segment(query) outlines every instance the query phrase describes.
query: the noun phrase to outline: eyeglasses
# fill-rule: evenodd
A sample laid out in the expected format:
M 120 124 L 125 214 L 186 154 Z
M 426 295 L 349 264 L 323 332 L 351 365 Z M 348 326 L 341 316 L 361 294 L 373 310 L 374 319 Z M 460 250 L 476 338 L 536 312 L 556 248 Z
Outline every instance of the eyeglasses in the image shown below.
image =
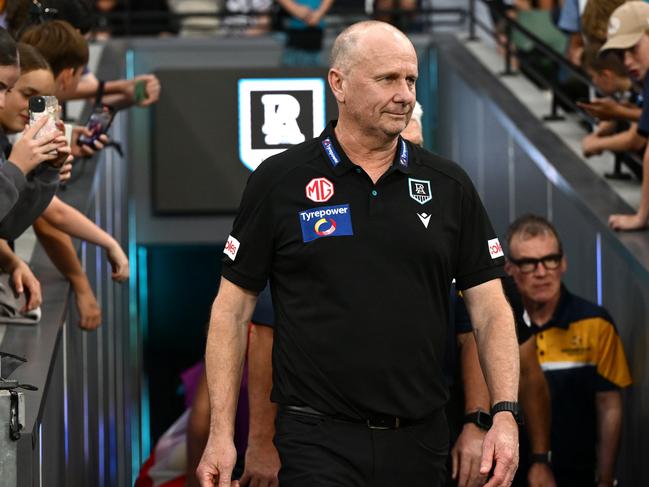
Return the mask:
M 540 258 L 527 258 L 515 259 L 510 256 L 509 261 L 516 265 L 522 273 L 530 273 L 535 271 L 541 262 L 546 270 L 556 270 L 560 265 L 563 257 L 562 253 L 553 253 Z

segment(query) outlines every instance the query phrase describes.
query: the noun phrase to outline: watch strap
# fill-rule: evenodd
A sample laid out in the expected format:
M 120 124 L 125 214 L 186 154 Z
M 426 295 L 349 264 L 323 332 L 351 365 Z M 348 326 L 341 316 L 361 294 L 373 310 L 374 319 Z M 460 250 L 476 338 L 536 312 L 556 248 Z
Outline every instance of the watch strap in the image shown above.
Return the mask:
M 485 431 L 489 430 L 492 424 L 492 418 L 490 414 L 485 411 L 479 410 L 471 413 L 466 414 L 463 419 L 463 424 L 470 423 L 474 424 Z
M 497 413 L 504 412 L 510 412 L 518 424 L 522 424 L 519 405 L 517 402 L 507 401 L 502 401 L 493 405 L 491 409 L 491 413 L 492 419 Z
M 537 463 L 547 464 L 551 464 L 551 458 L 552 456 L 551 451 L 547 451 L 549 452 L 541 453 L 531 453 L 529 459 L 530 464 Z

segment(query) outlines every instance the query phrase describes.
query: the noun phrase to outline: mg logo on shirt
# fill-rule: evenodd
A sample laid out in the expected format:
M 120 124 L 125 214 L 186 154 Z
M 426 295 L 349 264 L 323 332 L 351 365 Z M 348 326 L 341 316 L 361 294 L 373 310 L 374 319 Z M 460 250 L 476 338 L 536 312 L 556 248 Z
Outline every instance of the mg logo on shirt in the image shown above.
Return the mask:
M 306 197 L 312 201 L 317 202 L 326 202 L 334 195 L 334 185 L 327 178 L 315 178 L 308 183 L 305 189 Z
M 239 156 L 242 164 L 251 170 L 255 170 L 266 158 L 279 153 L 291 146 L 301 143 L 320 134 L 325 126 L 325 99 L 324 80 L 320 78 L 294 78 L 290 79 L 241 79 L 238 84 Z

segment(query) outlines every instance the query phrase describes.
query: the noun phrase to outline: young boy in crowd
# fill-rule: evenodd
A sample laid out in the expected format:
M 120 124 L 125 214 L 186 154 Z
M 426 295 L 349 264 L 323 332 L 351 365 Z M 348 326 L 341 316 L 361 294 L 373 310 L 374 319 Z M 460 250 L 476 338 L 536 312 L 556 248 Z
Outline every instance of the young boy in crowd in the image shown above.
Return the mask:
M 582 65 L 589 75 L 600 93 L 621 104 L 632 107 L 641 106 L 638 95 L 633 89 L 633 85 L 619 56 L 609 50 L 598 56 L 599 46 L 590 44 L 586 47 L 582 59 Z M 638 133 L 636 121 L 606 120 L 599 123 L 593 133 L 586 136 L 582 141 L 582 148 L 584 156 L 588 157 L 599 154 L 605 151 L 621 152 L 628 151 L 641 151 L 646 146 L 646 138 Z
M 610 50 L 614 50 L 623 53 L 624 65 L 629 76 L 636 81 L 643 83 L 643 99 L 649 99 L 649 81 L 646 76 L 649 69 L 649 35 L 647 31 L 649 24 L 649 3 L 642 1 L 631 1 L 620 6 L 613 13 L 609 21 L 608 40 L 599 52 L 603 54 Z M 643 159 L 643 176 L 640 205 L 636 213 L 632 215 L 610 215 L 609 220 L 609 226 L 616 230 L 633 230 L 645 228 L 649 217 L 649 149 L 645 148 Z M 638 132 L 644 136 L 649 135 L 649 103 L 645 103 L 638 126 Z

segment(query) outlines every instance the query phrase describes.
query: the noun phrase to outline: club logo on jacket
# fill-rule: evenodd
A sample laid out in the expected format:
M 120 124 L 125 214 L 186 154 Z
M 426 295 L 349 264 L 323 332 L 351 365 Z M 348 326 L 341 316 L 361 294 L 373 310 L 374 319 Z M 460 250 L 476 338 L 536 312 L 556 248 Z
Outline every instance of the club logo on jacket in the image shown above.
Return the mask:
M 426 180 L 421 180 L 410 178 L 408 178 L 409 190 L 410 197 L 422 205 L 432 200 L 432 193 L 430 183 L 430 181 Z

